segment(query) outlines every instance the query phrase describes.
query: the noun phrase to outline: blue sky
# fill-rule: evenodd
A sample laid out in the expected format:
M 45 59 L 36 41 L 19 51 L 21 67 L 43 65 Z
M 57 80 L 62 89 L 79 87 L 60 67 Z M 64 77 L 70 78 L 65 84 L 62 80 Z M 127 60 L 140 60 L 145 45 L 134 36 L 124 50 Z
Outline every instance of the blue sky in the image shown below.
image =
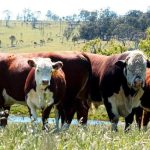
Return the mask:
M 140 10 L 144 12 L 150 9 L 150 0 L 0 0 L 1 1 L 0 6 L 0 17 L 2 17 L 4 16 L 3 11 L 7 9 L 11 11 L 12 13 L 12 17 L 18 15 L 16 14 L 21 13 L 24 8 L 28 8 L 32 10 L 33 11 L 41 11 L 44 17 L 47 11 L 47 10 L 51 10 L 54 13 L 60 16 L 73 15 L 71 14 L 77 13 L 81 10 L 83 9 L 91 11 L 95 10 L 106 9 L 104 8 L 109 8 L 114 11 L 118 14 L 123 15 L 130 10 Z

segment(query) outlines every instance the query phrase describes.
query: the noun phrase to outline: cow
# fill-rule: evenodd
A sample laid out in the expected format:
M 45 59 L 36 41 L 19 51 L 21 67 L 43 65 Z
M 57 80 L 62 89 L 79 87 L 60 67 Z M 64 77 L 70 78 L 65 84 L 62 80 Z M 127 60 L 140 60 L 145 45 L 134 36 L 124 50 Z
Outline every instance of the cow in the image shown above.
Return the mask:
M 136 118 L 136 122 L 137 124 L 139 129 L 141 129 L 141 125 L 145 131 L 147 130 L 147 126 L 150 118 L 150 101 L 149 103 L 150 95 L 150 70 L 148 67 L 146 70 L 146 77 L 144 89 L 144 93 L 141 98 L 140 97 L 141 102 L 140 106 L 134 109 L 133 110 L 131 114 L 127 117 L 127 120 L 125 120 L 127 128 L 131 123 L 132 125 L 132 123 L 134 119 L 134 114 Z
M 30 110 L 30 116 L 32 120 L 32 121 L 36 121 L 37 119 L 36 109 L 40 109 L 42 112 L 42 114 L 50 108 L 48 114 L 49 115 L 51 108 L 55 105 L 57 106 L 60 102 L 61 104 L 65 93 L 66 84 L 65 77 L 65 76 L 62 70 L 63 63 L 59 61 L 55 62 L 52 62 L 50 58 L 37 58 L 35 59 L 30 59 L 29 58 L 28 63 L 30 67 L 33 67 L 30 71 L 27 77 L 25 84 L 25 89 L 24 87 L 25 93 L 25 99 Z M 56 117 L 56 129 L 59 130 L 58 119 L 59 119 L 59 115 L 57 112 Z M 48 129 L 46 125 L 46 120 L 42 120 L 43 122 L 43 129 L 49 130 Z
M 25 101 L 25 95 L 24 88 L 26 79 L 31 69 L 31 68 L 27 63 L 29 59 L 36 58 L 36 57 L 51 58 L 52 62 L 62 61 L 63 65 L 62 69 L 65 75 L 66 81 L 66 91 L 64 97 L 63 108 L 65 111 L 65 116 L 62 123 L 66 122 L 66 129 L 70 124 L 75 113 L 76 111 L 78 114 L 77 116 L 79 121 L 82 117 L 82 124 L 86 124 L 87 120 L 87 117 L 89 106 L 87 102 L 89 88 L 88 84 L 89 76 L 90 65 L 88 60 L 79 52 L 49 52 L 51 53 L 45 52 L 41 52 L 43 53 L 39 53 L 17 54 L 12 54 L 0 53 L 0 105 L 1 111 L 10 110 L 10 107 L 14 104 L 18 104 L 27 105 Z M 43 120 L 48 118 L 48 113 L 45 112 L 43 116 Z M 7 117 L 6 115 L 6 119 L 7 121 Z M 3 124 L 0 125 L 3 126 Z M 48 109 L 47 112 L 49 111 Z
M 89 97 L 90 101 L 103 102 L 106 108 L 107 113 L 112 125 L 112 129 L 113 131 L 117 131 L 117 126 L 119 119 L 120 115 L 121 116 L 125 118 L 131 113 L 133 108 L 138 107 L 140 104 L 140 99 L 144 92 L 143 89 L 145 81 L 146 67 L 149 67 L 149 62 L 144 55 L 140 50 L 136 50 L 132 51 L 128 51 L 121 54 L 117 54 L 109 56 L 87 53 L 83 53 L 83 56 L 87 58 L 91 64 L 90 91 Z

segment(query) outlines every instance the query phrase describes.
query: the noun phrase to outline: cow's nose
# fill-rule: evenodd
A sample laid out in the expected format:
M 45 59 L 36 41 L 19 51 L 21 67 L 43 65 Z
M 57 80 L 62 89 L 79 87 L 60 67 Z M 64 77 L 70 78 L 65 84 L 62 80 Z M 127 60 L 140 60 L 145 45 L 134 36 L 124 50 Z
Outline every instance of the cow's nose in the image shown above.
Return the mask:
M 134 83 L 135 87 L 139 87 L 143 85 L 143 80 L 138 76 L 137 76 L 134 81 Z
M 48 85 L 49 84 L 49 80 L 42 80 L 42 84 L 44 85 Z

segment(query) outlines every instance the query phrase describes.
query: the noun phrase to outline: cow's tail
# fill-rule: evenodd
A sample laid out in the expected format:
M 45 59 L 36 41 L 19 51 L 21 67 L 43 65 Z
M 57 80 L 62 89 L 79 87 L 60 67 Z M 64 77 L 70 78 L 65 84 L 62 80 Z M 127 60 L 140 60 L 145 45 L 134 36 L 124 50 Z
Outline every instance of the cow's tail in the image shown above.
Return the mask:
M 87 62 L 88 62 L 88 87 L 89 89 L 88 90 L 89 90 L 89 93 L 91 93 L 91 88 L 90 88 L 91 87 L 91 82 L 92 82 L 92 66 L 91 66 L 91 62 L 88 56 L 86 55 L 86 53 L 82 52 L 83 57 L 83 55 Z M 90 94 L 89 94 L 89 97 L 90 97 Z M 90 99 L 90 98 L 89 99 Z

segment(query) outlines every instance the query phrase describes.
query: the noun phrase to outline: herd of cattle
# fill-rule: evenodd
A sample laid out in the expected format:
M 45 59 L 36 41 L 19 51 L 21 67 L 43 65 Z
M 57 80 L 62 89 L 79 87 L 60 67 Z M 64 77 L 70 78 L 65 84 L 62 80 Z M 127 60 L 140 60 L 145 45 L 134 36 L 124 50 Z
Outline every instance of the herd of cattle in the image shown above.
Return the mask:
M 56 112 L 56 128 L 59 129 L 59 120 L 61 117 L 62 129 L 68 128 L 73 118 L 75 113 L 77 113 L 77 119 L 82 125 L 86 125 L 88 118 L 88 113 L 91 103 L 97 102 L 100 104 L 104 104 L 109 118 L 112 125 L 112 130 L 117 131 L 117 126 L 120 116 L 125 117 L 125 130 L 128 130 L 133 121 L 134 115 L 137 115 L 135 116 L 140 129 L 141 123 L 146 130 L 149 121 L 150 113 L 150 68 L 150 62 L 140 50 L 135 50 L 109 56 L 80 52 L 42 53 L 20 54 L 14 54 L 0 53 L 0 126 L 6 126 L 10 108 L 14 104 L 20 104 L 28 106 L 31 119 L 34 121 L 37 119 L 36 109 L 41 109 L 42 113 L 42 117 L 43 129 L 48 129 L 48 124 L 47 120 L 53 106 L 55 106 Z

